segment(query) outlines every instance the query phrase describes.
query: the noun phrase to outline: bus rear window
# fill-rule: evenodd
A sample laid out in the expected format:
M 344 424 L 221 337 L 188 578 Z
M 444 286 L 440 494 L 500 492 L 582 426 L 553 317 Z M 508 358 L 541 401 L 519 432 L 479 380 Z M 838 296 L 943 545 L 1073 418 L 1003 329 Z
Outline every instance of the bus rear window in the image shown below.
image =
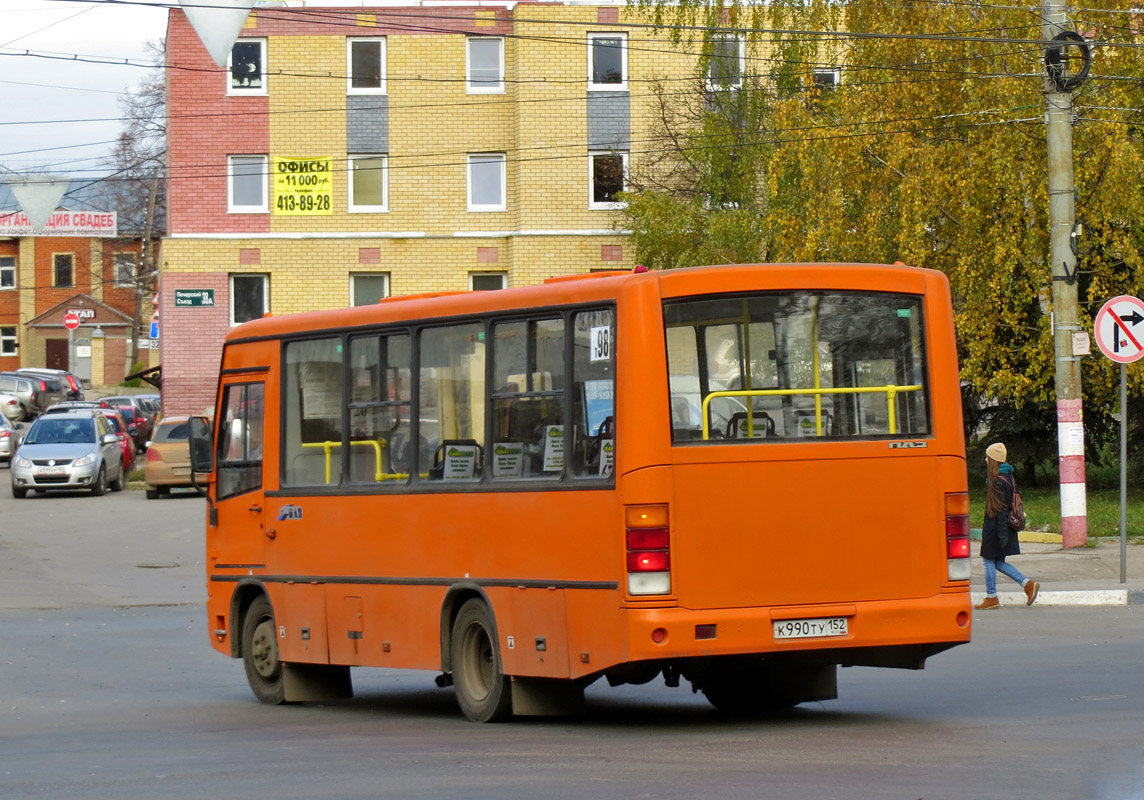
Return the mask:
M 671 301 L 664 305 L 674 443 L 717 440 L 781 441 L 796 438 L 831 439 L 862 437 L 886 438 L 926 436 L 930 430 L 921 297 L 901 294 L 845 292 L 786 292 Z

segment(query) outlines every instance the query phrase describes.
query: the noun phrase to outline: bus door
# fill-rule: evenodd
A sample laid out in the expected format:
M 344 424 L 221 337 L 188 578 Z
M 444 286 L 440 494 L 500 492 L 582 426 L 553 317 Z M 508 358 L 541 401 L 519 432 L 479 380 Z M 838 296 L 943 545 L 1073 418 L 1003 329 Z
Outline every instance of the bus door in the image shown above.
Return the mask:
M 235 380 L 223 384 L 216 461 L 215 501 L 218 517 L 218 544 L 219 560 L 233 566 L 264 567 L 265 563 L 266 528 L 263 468 L 264 382 L 236 376 Z

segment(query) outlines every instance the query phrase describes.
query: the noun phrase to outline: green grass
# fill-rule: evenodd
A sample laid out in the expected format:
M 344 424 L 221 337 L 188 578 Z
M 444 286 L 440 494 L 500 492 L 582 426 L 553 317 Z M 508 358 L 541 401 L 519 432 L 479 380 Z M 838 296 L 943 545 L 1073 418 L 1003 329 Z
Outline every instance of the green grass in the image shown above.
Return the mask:
M 1086 492 L 1089 537 L 1120 537 L 1120 502 L 1119 475 L 1114 471 L 1097 470 L 1088 472 Z M 1056 474 L 1038 475 L 1039 485 L 1035 487 L 1019 486 L 1030 531 L 1061 532 L 1060 489 Z M 1129 538 L 1144 537 L 1144 487 L 1130 485 L 1127 491 L 1127 534 Z M 983 521 L 985 488 L 984 476 L 970 474 L 971 526 L 980 527 Z

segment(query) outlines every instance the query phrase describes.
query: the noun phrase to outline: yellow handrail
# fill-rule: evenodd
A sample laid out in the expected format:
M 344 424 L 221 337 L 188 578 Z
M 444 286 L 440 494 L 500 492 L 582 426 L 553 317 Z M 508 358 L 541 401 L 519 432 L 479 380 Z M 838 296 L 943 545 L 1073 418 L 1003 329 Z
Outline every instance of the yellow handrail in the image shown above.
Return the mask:
M 837 388 L 821 387 L 802 389 L 731 390 L 712 392 L 704 397 L 702 404 L 702 428 L 704 441 L 709 439 L 709 405 L 712 399 L 723 397 L 749 397 L 815 395 L 817 431 L 820 436 L 822 431 L 821 408 L 821 395 L 830 394 L 885 393 L 888 401 L 888 418 L 890 433 L 896 433 L 896 415 L 894 401 L 898 392 L 920 391 L 923 387 L 919 385 L 910 385 L 904 386 L 887 385 L 874 387 L 841 387 Z
M 387 477 L 391 477 L 382 472 L 382 449 L 385 444 L 384 440 L 357 440 L 349 442 L 351 446 L 372 446 L 375 453 L 375 481 L 380 482 Z M 325 481 L 328 486 L 332 480 L 332 461 L 331 457 L 333 449 L 342 447 L 342 442 L 325 441 L 327 442 L 302 443 L 300 447 L 307 448 L 323 447 L 325 458 Z

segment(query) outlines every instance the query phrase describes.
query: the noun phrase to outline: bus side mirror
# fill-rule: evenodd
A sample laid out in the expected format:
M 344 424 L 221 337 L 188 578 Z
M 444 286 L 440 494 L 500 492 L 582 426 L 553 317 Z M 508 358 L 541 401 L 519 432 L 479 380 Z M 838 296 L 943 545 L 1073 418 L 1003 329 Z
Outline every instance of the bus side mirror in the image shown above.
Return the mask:
M 190 426 L 189 443 L 192 472 L 203 473 L 209 473 L 213 471 L 213 439 L 211 422 L 205 417 L 190 417 Z

